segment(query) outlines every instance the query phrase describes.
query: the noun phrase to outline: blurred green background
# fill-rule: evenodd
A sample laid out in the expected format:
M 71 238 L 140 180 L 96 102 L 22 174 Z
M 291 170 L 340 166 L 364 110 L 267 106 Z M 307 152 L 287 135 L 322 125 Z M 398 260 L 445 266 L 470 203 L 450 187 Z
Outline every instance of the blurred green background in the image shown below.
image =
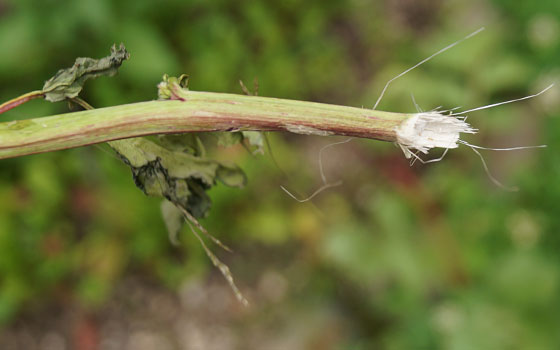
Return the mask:
M 243 191 L 219 186 L 210 192 L 215 206 L 202 224 L 235 250 L 234 255 L 212 248 L 228 264 L 251 305 L 248 309 L 239 305 L 190 232 L 182 231 L 181 246 L 171 246 L 159 210 L 159 200 L 145 197 L 133 184 L 129 169 L 102 145 L 0 161 L 0 349 L 560 349 L 560 137 L 560 91 L 557 87 L 538 98 L 471 114 L 469 121 L 481 132 L 464 138 L 471 143 L 491 147 L 548 144 L 546 149 L 509 152 L 483 152 L 493 174 L 506 184 L 519 186 L 519 192 L 507 192 L 491 184 L 476 154 L 464 146 L 449 153 L 443 162 L 410 167 L 398 147 L 378 141 L 360 140 L 328 149 L 324 159 L 327 178 L 345 182 L 302 205 L 281 191 L 280 184 L 301 195 L 312 193 L 321 183 L 318 167 L 319 148 L 342 139 L 269 134 L 277 167 L 269 156 L 252 156 L 241 147 L 212 150 L 216 157 L 234 159 L 248 173 L 249 185 Z M 132 55 L 115 78 L 102 78 L 87 83 L 82 98 L 97 107 L 154 99 L 162 74 L 191 74 L 190 89 L 240 93 L 239 78 L 249 86 L 258 77 L 260 95 L 348 105 L 371 108 L 387 80 L 450 43 L 485 25 L 488 30 L 429 62 L 392 84 L 379 109 L 413 113 L 412 93 L 422 109 L 462 107 L 466 109 L 531 94 L 560 79 L 560 1 L 541 1 L 321 0 L 251 1 L 43 0 L 0 0 L 0 101 L 38 88 L 60 68 L 70 67 L 76 56 L 103 57 L 113 43 L 124 43 Z M 68 106 L 36 100 L 1 116 L 4 121 L 66 112 Z

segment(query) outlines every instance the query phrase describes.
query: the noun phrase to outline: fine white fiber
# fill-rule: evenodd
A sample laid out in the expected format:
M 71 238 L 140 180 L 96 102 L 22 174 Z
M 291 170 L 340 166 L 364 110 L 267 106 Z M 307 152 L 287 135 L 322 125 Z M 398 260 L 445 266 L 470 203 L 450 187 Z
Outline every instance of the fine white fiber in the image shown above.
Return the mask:
M 347 138 L 349 139 L 328 144 L 322 147 L 319 153 L 318 159 L 319 165 L 320 174 L 322 179 L 323 185 L 310 195 L 308 197 L 301 199 L 298 198 L 283 186 L 279 187 L 290 196 L 290 197 L 299 202 L 302 203 L 306 202 L 312 199 L 317 195 L 329 188 L 340 186 L 342 183 L 342 181 L 331 182 L 327 181 L 323 165 L 323 152 L 327 149 L 334 146 L 344 144 L 349 142 L 353 140 L 353 138 Z
M 543 148 L 547 145 L 525 146 L 520 146 L 504 148 L 496 148 L 477 146 L 460 139 L 460 133 L 467 133 L 474 134 L 479 131 L 466 122 L 467 117 L 461 114 L 477 111 L 506 104 L 524 100 L 538 96 L 550 89 L 554 85 L 550 85 L 543 90 L 535 94 L 507 101 L 492 104 L 475 108 L 462 112 L 445 111 L 433 110 L 429 112 L 421 112 L 414 114 L 398 126 L 395 130 L 397 138 L 397 142 L 407 159 L 412 159 L 411 166 L 417 160 L 425 164 L 442 160 L 447 153 L 449 149 L 456 148 L 461 144 L 465 145 L 472 149 L 480 158 L 487 175 L 493 183 L 505 190 L 512 191 L 517 191 L 516 187 L 505 186 L 491 174 L 482 154 L 477 150 L 508 151 L 529 149 L 536 148 Z M 438 158 L 428 160 L 424 160 L 418 156 L 419 152 L 426 154 L 433 148 L 445 148 L 444 153 Z M 413 98 L 414 104 L 419 108 Z
M 524 100 L 536 97 L 553 88 L 553 83 L 541 91 L 535 94 L 519 98 L 470 109 L 463 112 L 433 110 L 428 112 L 421 112 L 413 114 L 396 128 L 397 143 L 403 151 L 407 159 L 413 158 L 422 161 L 412 150 L 427 154 L 431 148 L 443 148 L 447 151 L 448 149 L 457 148 L 460 143 L 473 148 L 500 151 L 505 151 L 546 147 L 545 145 L 503 148 L 499 149 L 476 146 L 468 143 L 460 139 L 460 133 L 476 134 L 479 131 L 466 122 L 467 118 L 464 114 Z M 430 161 L 423 161 L 425 163 Z
M 449 149 L 450 148 L 457 148 L 461 133 L 467 133 L 474 134 L 478 131 L 471 127 L 462 117 L 449 115 L 444 112 L 438 111 L 432 111 L 428 112 L 422 112 L 414 114 L 402 123 L 396 129 L 397 143 L 403 151 L 407 160 L 414 156 L 410 149 L 414 149 L 426 155 L 429 150 L 436 147 Z
M 473 37 L 481 32 L 486 29 L 483 27 L 457 41 L 443 48 L 426 58 L 394 77 L 388 81 L 384 87 L 373 108 L 375 110 L 379 104 L 388 88 L 391 83 L 395 80 L 403 76 L 414 69 L 427 62 L 438 55 L 452 48 L 462 42 Z

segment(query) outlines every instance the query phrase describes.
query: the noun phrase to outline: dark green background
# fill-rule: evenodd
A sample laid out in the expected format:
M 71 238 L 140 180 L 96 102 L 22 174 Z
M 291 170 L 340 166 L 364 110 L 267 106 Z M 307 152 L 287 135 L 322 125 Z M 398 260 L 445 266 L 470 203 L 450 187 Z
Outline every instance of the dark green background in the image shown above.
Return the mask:
M 236 251 L 233 255 L 212 247 L 228 264 L 252 307 L 243 310 L 188 230 L 183 231 L 179 248 L 170 244 L 159 211 L 159 200 L 146 197 L 134 187 L 129 170 L 103 145 L 0 161 L 0 349 L 34 349 L 49 342 L 71 349 L 155 348 L 162 349 L 196 348 L 223 349 L 549 349 L 560 348 L 560 204 L 560 93 L 557 87 L 537 99 L 472 113 L 469 120 L 480 132 L 466 141 L 495 148 L 547 143 L 547 149 L 509 152 L 483 152 L 493 174 L 506 184 L 519 186 L 519 192 L 509 193 L 491 184 L 476 154 L 465 147 L 451 151 L 442 163 L 409 166 L 398 147 L 380 142 L 359 139 L 324 153 L 328 179 L 345 181 L 342 186 L 324 192 L 310 203 L 299 204 L 280 190 L 280 184 L 302 194 L 312 193 L 321 183 L 317 165 L 319 148 L 339 139 L 276 134 L 270 136 L 277 167 L 269 156 L 250 156 L 242 147 L 212 151 L 217 158 L 234 159 L 248 173 L 249 185 L 242 190 L 218 187 L 210 191 L 215 205 L 203 224 Z M 478 106 L 532 94 L 560 78 L 560 1 L 427 1 L 398 0 L 376 1 L 265 1 L 17 0 L 0 2 L 0 101 L 37 89 L 60 68 L 69 67 L 77 56 L 103 57 L 113 43 L 124 43 L 132 55 L 116 77 L 87 82 L 82 97 L 96 107 L 154 99 L 162 74 L 191 74 L 190 89 L 240 93 L 239 78 L 249 86 L 258 77 L 260 95 L 359 106 L 371 108 L 386 81 L 434 52 L 484 25 L 487 30 L 393 83 L 379 108 L 383 110 L 414 112 L 411 92 L 422 109 Z M 66 105 L 37 100 L 0 116 L 6 121 L 66 112 Z M 155 301 L 163 299 L 174 313 L 166 319 Z

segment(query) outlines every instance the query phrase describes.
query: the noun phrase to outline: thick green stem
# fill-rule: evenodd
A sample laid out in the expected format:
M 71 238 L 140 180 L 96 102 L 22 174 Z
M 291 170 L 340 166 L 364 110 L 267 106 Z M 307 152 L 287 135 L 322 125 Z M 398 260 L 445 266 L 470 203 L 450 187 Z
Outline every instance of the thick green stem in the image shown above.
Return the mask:
M 367 109 L 272 98 L 216 93 L 188 91 L 183 94 L 184 101 L 178 100 L 152 101 L 91 110 L 39 118 L 0 123 L 0 159 L 71 148 L 144 135 L 212 131 L 232 131 L 245 130 L 268 131 L 287 131 L 301 134 L 326 136 L 331 135 L 344 135 L 388 141 L 396 141 L 395 128 L 411 116 L 407 114 L 384 112 Z

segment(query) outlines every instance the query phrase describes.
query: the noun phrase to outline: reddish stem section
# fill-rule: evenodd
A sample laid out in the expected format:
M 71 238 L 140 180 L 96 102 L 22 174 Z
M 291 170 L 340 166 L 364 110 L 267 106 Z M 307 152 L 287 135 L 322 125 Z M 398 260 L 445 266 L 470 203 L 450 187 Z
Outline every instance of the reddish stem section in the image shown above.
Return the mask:
M 41 91 L 35 91 L 20 96 L 11 100 L 8 101 L 0 105 L 0 114 L 1 114 L 12 109 L 33 99 L 44 97 L 44 93 Z

